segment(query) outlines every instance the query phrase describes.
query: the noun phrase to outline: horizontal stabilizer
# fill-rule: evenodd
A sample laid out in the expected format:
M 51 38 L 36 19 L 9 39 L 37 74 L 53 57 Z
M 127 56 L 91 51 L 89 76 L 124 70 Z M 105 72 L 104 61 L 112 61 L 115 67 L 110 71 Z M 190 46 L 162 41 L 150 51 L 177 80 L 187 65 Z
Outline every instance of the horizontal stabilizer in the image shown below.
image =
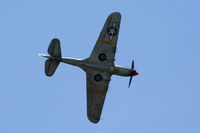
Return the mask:
M 56 38 L 52 40 L 50 44 L 48 49 L 48 53 L 53 57 L 61 57 L 61 48 L 59 39 L 56 39 Z
M 46 76 L 52 76 L 57 68 L 60 62 L 60 61 L 52 59 L 47 59 L 45 62 L 45 72 Z

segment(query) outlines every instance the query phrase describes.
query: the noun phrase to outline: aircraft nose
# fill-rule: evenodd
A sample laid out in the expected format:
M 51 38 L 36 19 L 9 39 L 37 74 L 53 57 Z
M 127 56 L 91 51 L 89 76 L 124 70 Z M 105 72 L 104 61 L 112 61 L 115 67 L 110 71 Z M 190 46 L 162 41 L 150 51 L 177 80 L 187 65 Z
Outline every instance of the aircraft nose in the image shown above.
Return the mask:
M 136 76 L 140 74 L 134 70 L 133 71 L 133 76 Z

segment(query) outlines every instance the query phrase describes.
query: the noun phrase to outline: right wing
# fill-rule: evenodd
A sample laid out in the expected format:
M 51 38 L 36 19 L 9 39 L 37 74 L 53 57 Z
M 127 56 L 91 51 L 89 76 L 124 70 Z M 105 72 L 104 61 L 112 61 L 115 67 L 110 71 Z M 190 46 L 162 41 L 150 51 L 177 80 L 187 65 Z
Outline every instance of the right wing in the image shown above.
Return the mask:
M 107 91 L 110 80 L 111 75 L 107 74 L 109 73 L 93 70 L 91 69 L 86 71 L 87 77 L 87 115 L 89 120 L 94 123 L 97 123 L 100 119 L 103 107 L 106 96 Z

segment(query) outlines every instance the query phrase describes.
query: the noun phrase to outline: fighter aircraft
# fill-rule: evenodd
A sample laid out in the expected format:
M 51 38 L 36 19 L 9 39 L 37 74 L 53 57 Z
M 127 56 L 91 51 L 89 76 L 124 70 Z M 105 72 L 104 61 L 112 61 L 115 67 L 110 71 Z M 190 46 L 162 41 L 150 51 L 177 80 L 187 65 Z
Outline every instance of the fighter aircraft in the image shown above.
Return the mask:
M 89 120 L 94 123 L 98 123 L 102 112 L 103 106 L 111 77 L 113 75 L 126 76 L 130 76 L 129 84 L 129 88 L 132 80 L 132 77 L 138 75 L 138 74 L 134 68 L 134 61 L 132 61 L 132 66 L 129 68 L 114 64 L 118 37 L 119 33 L 120 24 L 121 18 L 121 13 L 115 12 L 109 15 L 97 40 L 93 50 L 91 54 L 88 58 L 84 59 L 79 59 L 62 57 L 61 50 L 60 41 L 56 38 L 51 41 L 48 50 L 49 55 L 41 54 L 38 55 L 43 57 L 48 58 L 45 63 L 45 72 L 46 76 L 52 76 L 57 68 L 60 62 L 66 63 L 72 65 L 77 66 L 83 69 L 86 73 L 87 103 L 87 115 Z

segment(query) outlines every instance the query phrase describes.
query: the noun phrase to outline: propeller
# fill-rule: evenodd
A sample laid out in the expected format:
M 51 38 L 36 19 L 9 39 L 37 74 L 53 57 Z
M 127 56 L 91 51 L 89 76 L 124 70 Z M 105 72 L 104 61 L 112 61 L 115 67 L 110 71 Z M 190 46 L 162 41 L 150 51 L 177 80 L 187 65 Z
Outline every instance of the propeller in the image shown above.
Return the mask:
M 131 77 L 130 78 L 128 87 L 130 87 L 132 81 L 132 77 L 137 75 L 139 74 L 135 71 L 137 70 L 134 70 L 134 61 L 133 59 L 131 67 L 132 71 Z
M 128 88 L 129 86 L 129 89 L 132 81 L 132 78 L 133 76 L 130 77 Z

